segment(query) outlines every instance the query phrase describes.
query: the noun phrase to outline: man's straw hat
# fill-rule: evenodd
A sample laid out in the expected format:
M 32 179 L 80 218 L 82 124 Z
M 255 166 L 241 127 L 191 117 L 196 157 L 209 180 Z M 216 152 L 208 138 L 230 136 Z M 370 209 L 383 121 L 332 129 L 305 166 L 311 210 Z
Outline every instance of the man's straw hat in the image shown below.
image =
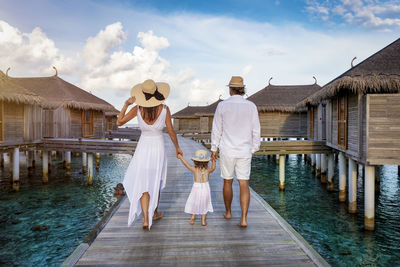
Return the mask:
M 136 98 L 135 103 L 140 106 L 145 107 L 153 107 L 162 104 L 169 95 L 170 91 L 170 87 L 167 83 L 161 82 L 155 82 L 150 79 L 145 81 L 134 86 L 131 90 L 131 96 Z
M 197 150 L 195 153 L 195 157 L 190 159 L 193 161 L 204 162 L 208 162 L 212 159 L 211 158 L 207 158 L 207 151 L 203 150 Z
M 232 76 L 232 77 L 228 85 L 226 86 L 233 87 L 243 88 L 246 86 L 243 83 L 243 78 L 239 76 Z

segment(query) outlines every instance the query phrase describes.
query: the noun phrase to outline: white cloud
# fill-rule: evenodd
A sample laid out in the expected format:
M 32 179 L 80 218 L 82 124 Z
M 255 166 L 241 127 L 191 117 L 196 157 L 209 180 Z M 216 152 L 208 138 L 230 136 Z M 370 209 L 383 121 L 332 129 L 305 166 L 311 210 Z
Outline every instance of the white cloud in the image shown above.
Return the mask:
M 254 66 L 250 64 L 248 65 L 247 65 L 243 68 L 242 73 L 243 76 L 248 74 L 252 71 L 253 67 Z
M 317 0 L 308 0 L 306 3 L 306 10 L 311 14 L 320 18 L 325 21 L 335 21 L 338 19 L 343 19 L 348 23 L 361 26 L 370 29 L 375 29 L 379 31 L 388 31 L 400 28 L 400 1 L 396 0 L 383 2 L 378 0 L 373 1 L 363 0 L 345 0 L 337 1 L 339 0 L 331 1 L 325 0 L 321 1 Z

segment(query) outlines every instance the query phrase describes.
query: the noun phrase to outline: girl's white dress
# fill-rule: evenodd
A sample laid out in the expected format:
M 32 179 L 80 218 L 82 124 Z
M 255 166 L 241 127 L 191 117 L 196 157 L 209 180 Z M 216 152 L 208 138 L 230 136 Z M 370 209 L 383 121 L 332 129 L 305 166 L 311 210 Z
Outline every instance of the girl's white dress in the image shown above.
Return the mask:
M 149 228 L 151 227 L 153 214 L 158 202 L 159 191 L 165 187 L 167 170 L 167 160 L 162 131 L 165 126 L 166 110 L 165 106 L 154 124 L 148 125 L 142 118 L 139 107 L 137 112 L 138 123 L 141 130 L 141 135 L 132 159 L 128 167 L 123 181 L 123 185 L 130 202 L 130 207 L 128 221 L 128 227 L 132 224 L 135 218 L 140 215 L 142 211 L 140 201 L 141 196 L 144 192 L 148 192 L 150 196 L 149 209 Z
M 211 200 L 211 196 L 209 182 L 209 172 L 206 170 L 201 171 L 199 168 L 196 168 L 194 175 L 194 183 L 193 185 L 185 206 L 185 213 L 194 214 L 205 214 L 208 212 L 213 212 L 213 208 Z

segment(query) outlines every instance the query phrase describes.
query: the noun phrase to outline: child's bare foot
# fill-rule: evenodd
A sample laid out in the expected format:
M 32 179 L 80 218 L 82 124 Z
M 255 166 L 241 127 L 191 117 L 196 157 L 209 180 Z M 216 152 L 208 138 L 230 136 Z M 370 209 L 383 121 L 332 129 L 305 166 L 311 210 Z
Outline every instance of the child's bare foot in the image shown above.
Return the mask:
M 227 219 L 231 219 L 232 217 L 231 212 L 225 212 L 224 214 L 224 218 Z
M 153 220 L 154 221 L 158 220 L 162 218 L 164 213 L 162 212 L 156 212 L 158 213 L 154 213 L 152 221 Z
M 190 220 L 190 224 L 193 225 L 194 223 L 195 218 L 195 214 L 193 214 Z
M 202 215 L 202 219 L 201 217 L 202 221 L 201 225 L 202 223 L 202 226 L 206 226 L 207 224 L 206 219 L 206 215 Z

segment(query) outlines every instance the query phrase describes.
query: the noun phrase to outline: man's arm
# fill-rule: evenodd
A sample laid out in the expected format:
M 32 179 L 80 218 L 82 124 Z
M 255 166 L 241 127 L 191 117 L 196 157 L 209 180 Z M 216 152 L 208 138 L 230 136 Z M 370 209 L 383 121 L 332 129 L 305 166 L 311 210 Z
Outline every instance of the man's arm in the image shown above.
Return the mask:
M 213 158 L 216 158 L 216 154 L 218 147 L 219 147 L 222 134 L 222 119 L 221 106 L 221 102 L 217 107 L 216 112 L 215 112 L 212 126 L 211 141 L 211 150 L 213 153 Z
M 260 146 L 260 123 L 259 118 L 258 111 L 256 106 L 254 106 L 254 110 L 252 115 L 252 153 L 254 153 L 259 150 Z

